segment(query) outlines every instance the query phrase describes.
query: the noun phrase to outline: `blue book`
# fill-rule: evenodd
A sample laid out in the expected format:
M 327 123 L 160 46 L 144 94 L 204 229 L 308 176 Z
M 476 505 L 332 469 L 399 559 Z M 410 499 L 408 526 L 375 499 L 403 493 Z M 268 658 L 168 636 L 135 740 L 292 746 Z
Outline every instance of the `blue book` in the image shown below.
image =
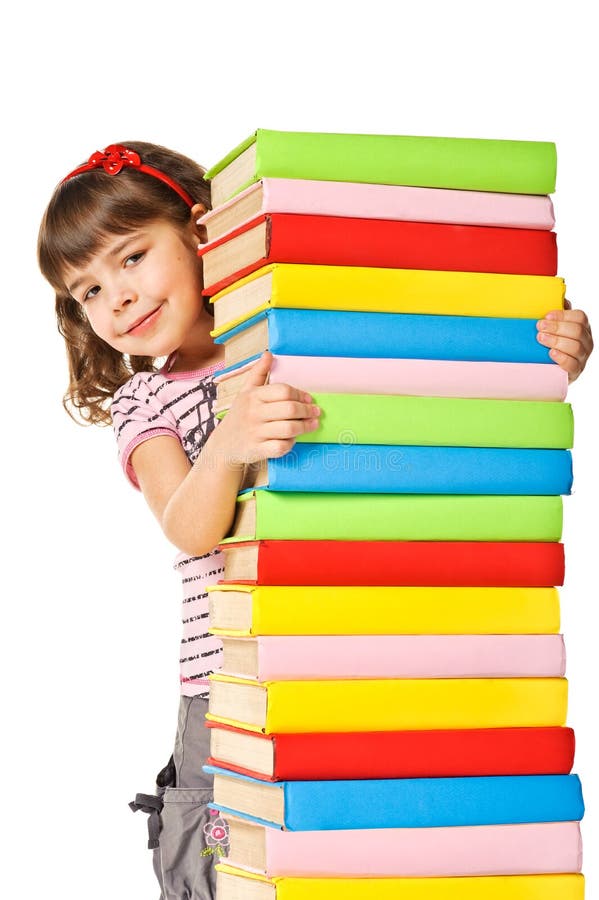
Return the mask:
M 311 781 L 266 782 L 225 769 L 208 765 L 203 767 L 205 772 L 214 775 L 214 801 L 209 807 L 263 824 L 293 831 L 466 826 L 544 822 L 577 821 L 583 818 L 584 808 L 580 781 L 577 775 L 552 775 Z
M 248 485 L 279 491 L 354 493 L 528 495 L 552 495 L 569 494 L 572 486 L 572 457 L 568 450 L 472 448 L 330 443 L 314 444 L 297 442 L 291 451 L 281 457 L 268 459 L 250 468 Z
M 263 312 L 215 338 L 215 343 L 225 343 L 243 334 L 246 342 L 235 355 L 235 362 L 222 371 L 230 371 L 251 359 L 258 358 L 266 348 L 275 354 L 311 356 L 425 359 L 555 364 L 549 356 L 549 350 L 537 341 L 536 320 L 527 319 L 383 313 L 343 312 L 324 310 L 275 308 Z

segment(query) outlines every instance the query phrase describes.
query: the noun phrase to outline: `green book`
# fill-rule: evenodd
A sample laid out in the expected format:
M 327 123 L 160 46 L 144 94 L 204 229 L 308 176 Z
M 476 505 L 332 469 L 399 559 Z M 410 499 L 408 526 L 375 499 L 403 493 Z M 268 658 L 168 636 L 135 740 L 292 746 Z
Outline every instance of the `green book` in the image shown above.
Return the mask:
M 268 177 L 400 185 L 541 195 L 555 191 L 556 165 L 556 148 L 553 142 L 389 135 L 316 133 L 259 129 L 205 173 L 205 178 L 212 182 L 212 205 L 216 207 L 261 178 Z
M 508 448 L 567 449 L 573 446 L 573 416 L 570 404 L 560 402 L 406 396 L 327 393 L 312 393 L 314 401 L 321 409 L 318 429 L 297 436 L 299 442 Z
M 236 514 L 231 533 L 224 542 L 255 540 L 342 540 L 461 541 L 560 541 L 562 527 L 562 500 L 557 496 L 428 495 L 279 492 L 257 489 L 238 496 Z

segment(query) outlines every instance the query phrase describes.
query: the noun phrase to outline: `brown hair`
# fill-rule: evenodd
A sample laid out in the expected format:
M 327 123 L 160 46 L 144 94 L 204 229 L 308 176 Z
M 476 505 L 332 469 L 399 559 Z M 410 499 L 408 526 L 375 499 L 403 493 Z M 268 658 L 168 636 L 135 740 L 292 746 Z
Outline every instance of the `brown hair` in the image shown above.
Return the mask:
M 63 274 L 68 267 L 85 265 L 100 248 L 108 236 L 125 233 L 150 221 L 165 220 L 182 229 L 189 223 L 189 207 L 175 191 L 155 177 L 125 167 L 116 177 L 108 176 L 102 169 L 85 172 L 57 186 L 42 219 L 38 241 L 38 260 L 41 272 L 55 290 L 58 331 L 65 338 L 69 370 L 69 386 L 63 397 L 63 407 L 77 424 L 111 424 L 109 403 L 116 390 L 136 372 L 155 371 L 154 360 L 148 357 L 127 356 L 111 347 L 94 333 L 80 304 L 70 295 Z M 204 169 L 189 158 L 156 144 L 132 141 L 122 143 L 139 154 L 143 162 L 162 171 L 183 187 L 192 198 L 210 208 L 210 188 L 203 179 Z

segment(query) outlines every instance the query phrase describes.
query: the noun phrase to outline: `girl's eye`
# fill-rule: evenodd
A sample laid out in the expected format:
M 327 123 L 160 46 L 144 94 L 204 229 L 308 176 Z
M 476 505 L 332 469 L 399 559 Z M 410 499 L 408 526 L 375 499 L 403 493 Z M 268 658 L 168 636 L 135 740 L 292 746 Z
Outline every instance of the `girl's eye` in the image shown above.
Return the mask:
M 144 251 L 139 252 L 131 255 L 126 258 L 125 262 L 125 266 L 131 265 L 136 263 L 140 261 L 144 255 Z
M 100 290 L 100 286 L 96 285 L 92 287 L 87 291 L 86 291 L 82 299 L 82 302 L 85 303 L 86 301 L 95 297 Z

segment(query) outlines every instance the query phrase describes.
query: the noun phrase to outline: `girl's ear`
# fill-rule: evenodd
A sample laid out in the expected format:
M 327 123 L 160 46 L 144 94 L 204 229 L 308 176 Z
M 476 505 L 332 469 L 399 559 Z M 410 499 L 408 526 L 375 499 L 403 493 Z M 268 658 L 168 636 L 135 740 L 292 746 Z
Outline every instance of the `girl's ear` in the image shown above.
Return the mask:
M 203 203 L 199 202 L 192 207 L 190 214 L 190 223 L 194 237 L 200 243 L 206 243 L 207 239 L 206 230 L 204 226 L 198 225 L 197 220 L 208 211 L 206 207 Z

